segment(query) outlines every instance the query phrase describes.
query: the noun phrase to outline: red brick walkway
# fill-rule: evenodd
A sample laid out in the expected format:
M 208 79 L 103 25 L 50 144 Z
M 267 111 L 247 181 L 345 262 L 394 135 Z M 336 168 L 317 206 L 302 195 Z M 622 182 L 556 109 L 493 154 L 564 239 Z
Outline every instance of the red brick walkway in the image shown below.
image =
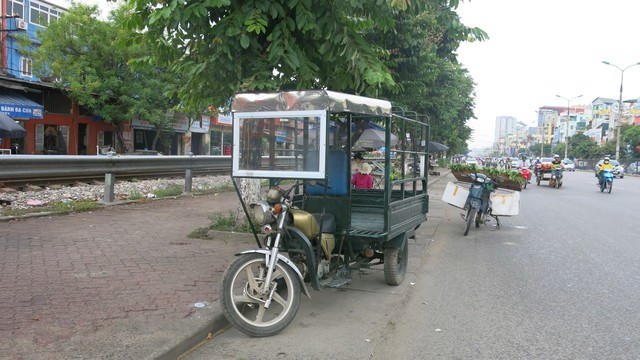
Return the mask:
M 59 216 L 34 218 L 0 223 L 0 358 L 17 359 L 65 358 L 90 355 L 77 338 L 97 334 L 106 327 L 134 323 L 180 319 L 190 315 L 196 302 L 217 300 L 220 277 L 236 251 L 254 247 L 255 243 L 192 239 L 187 238 L 188 233 L 210 223 L 209 216 L 215 212 L 226 214 L 237 209 L 237 199 L 234 192 L 154 201 L 148 203 L 113 206 L 93 212 Z

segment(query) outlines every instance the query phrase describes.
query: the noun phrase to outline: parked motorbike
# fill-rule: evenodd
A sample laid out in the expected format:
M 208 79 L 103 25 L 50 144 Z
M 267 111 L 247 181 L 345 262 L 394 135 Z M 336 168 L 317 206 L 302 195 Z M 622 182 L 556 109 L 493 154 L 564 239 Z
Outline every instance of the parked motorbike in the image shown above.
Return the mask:
M 558 188 L 558 189 L 562 186 L 563 180 L 562 182 L 563 176 L 563 170 L 561 166 L 555 166 L 552 171 L 551 177 L 549 181 L 549 186 L 551 187 Z
M 497 184 L 490 178 L 483 174 L 478 173 L 476 174 L 470 174 L 472 181 L 464 208 L 466 212 L 463 217 L 466 222 L 464 234 L 466 237 L 473 222 L 477 228 L 488 220 L 486 216 L 491 216 L 490 196 Z M 498 218 L 494 216 L 499 228 L 500 224 Z
M 614 170 L 610 168 L 607 168 L 602 170 L 602 174 L 600 180 L 600 191 L 603 192 L 607 190 L 610 194 L 612 190 L 612 185 L 614 177 Z
M 527 185 L 531 179 L 532 177 L 532 175 L 528 167 L 526 166 L 521 166 L 519 169 L 520 172 L 522 177 L 524 180 L 523 189 L 526 189 Z

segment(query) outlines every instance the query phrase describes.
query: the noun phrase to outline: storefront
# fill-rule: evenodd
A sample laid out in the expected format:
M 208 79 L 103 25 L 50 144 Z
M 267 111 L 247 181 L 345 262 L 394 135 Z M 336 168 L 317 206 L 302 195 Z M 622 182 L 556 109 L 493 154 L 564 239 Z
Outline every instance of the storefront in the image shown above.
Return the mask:
M 25 138 L 27 134 L 25 127 L 25 123 L 33 119 L 43 119 L 43 106 L 36 102 L 24 96 L 17 92 L 10 89 L 0 89 L 0 111 L 4 116 L 4 124 L 7 128 L 11 127 L 15 129 L 16 124 L 25 131 L 11 131 L 9 132 L 3 131 L 4 135 L 0 137 L 0 148 L 5 149 L 11 149 L 10 153 L 25 153 Z
M 211 149 L 210 152 L 211 155 L 231 155 L 232 133 L 232 120 L 231 115 L 222 114 L 217 117 L 211 117 L 210 136 Z

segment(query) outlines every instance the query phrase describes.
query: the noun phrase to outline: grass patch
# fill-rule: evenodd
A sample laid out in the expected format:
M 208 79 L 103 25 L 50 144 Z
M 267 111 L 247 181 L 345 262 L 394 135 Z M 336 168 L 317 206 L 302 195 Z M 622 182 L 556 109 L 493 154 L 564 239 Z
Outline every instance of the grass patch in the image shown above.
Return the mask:
M 212 230 L 229 232 L 252 233 L 251 228 L 243 216 L 240 220 L 237 215 L 230 211 L 228 215 L 218 214 L 210 215 L 211 224 L 207 227 L 199 228 L 188 234 L 188 238 L 206 238 L 208 231 Z
M 181 195 L 183 193 L 183 189 L 181 185 L 173 184 L 164 188 L 156 190 L 152 193 L 158 198 L 175 196 Z
M 60 202 L 54 202 L 41 207 L 25 209 L 3 209 L 0 213 L 5 216 L 19 216 L 34 213 L 40 213 L 45 212 L 57 214 L 66 214 L 70 213 L 92 211 L 98 208 L 99 206 L 94 200 L 75 200 L 74 201 Z
M 145 195 L 141 193 L 141 192 L 137 190 L 133 190 L 130 195 L 130 199 L 133 200 L 139 200 L 145 197 Z

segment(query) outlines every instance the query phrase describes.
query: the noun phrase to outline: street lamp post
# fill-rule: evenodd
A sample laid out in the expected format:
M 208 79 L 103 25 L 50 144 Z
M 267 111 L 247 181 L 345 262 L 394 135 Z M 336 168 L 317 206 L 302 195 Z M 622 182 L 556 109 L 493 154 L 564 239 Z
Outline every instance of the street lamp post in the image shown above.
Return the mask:
M 569 135 L 569 123 L 570 117 L 569 113 L 570 107 L 570 102 L 575 99 L 582 97 L 584 95 L 579 95 L 569 99 L 559 95 L 555 95 L 555 96 L 563 99 L 568 102 L 567 103 L 567 117 L 566 121 L 567 123 L 566 127 L 565 142 L 565 153 L 564 158 L 568 158 Z
M 619 157 L 620 147 L 620 135 L 621 127 L 620 129 L 622 115 L 623 87 L 624 71 L 633 66 L 640 65 L 640 62 L 635 63 L 628 66 L 623 69 L 616 65 L 606 61 L 602 61 L 602 63 L 615 67 L 621 71 L 621 77 L 619 99 L 619 104 L 618 115 L 615 127 L 616 135 L 616 160 L 620 161 Z

